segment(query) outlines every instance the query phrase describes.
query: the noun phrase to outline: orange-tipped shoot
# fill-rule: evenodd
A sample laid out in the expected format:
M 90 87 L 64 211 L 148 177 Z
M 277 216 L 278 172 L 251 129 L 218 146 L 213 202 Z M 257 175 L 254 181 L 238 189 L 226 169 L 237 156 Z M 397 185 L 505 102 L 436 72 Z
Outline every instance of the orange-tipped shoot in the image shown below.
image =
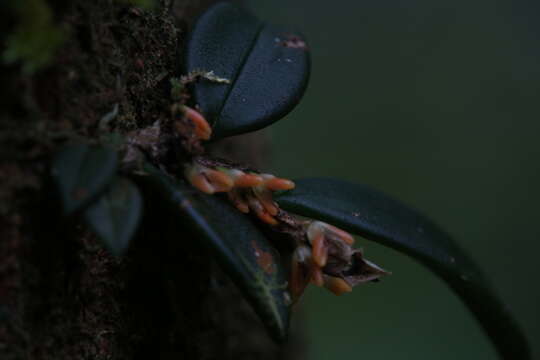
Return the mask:
M 321 267 L 321 268 L 325 266 L 327 261 L 328 253 L 325 243 L 324 233 L 320 232 L 315 235 L 311 242 L 312 244 L 312 254 L 313 260 L 317 266 Z
M 253 174 L 247 174 L 243 173 L 235 179 L 235 186 L 238 187 L 244 188 L 249 187 L 255 187 L 259 186 L 263 184 L 263 180 L 260 176 Z
M 324 280 L 323 273 L 321 268 L 315 265 L 313 265 L 311 271 L 311 282 L 315 285 L 320 287 L 324 286 Z
M 279 223 L 278 222 L 273 216 L 268 213 L 260 201 L 255 197 L 248 197 L 248 201 L 249 207 L 255 213 L 259 219 L 266 223 L 270 225 L 276 225 Z
M 256 213 L 259 219 L 268 224 L 274 226 L 278 224 L 278 222 L 275 218 L 265 211 L 264 212 L 258 213 Z
M 216 192 L 226 192 L 230 191 L 233 187 L 234 183 L 233 179 L 225 173 L 218 170 L 208 169 L 204 169 L 204 173 L 214 187 Z
M 325 224 L 325 227 L 336 235 L 342 240 L 344 241 L 349 245 L 353 245 L 355 240 L 354 239 L 352 235 L 345 231 L 329 224 Z
M 329 276 L 325 276 L 324 286 L 333 293 L 338 296 L 352 291 L 352 287 L 344 280 L 340 278 L 336 277 Z
M 335 238 L 339 239 L 347 244 L 347 245 L 352 246 L 354 243 L 354 239 L 351 234 L 343 230 L 329 224 L 319 221 L 312 221 L 309 225 L 307 229 L 307 234 L 308 238 L 311 242 L 317 237 L 319 233 L 323 233 L 327 237 L 330 239 Z
M 294 182 L 290 180 L 281 178 L 273 177 L 265 179 L 265 184 L 266 188 L 272 191 L 286 190 L 290 190 L 294 188 L 295 186 Z
M 249 213 L 249 208 L 248 204 L 240 193 L 234 189 L 233 189 L 227 193 L 229 199 L 238 210 L 243 213 Z
M 183 106 L 182 109 L 186 118 L 190 120 L 194 124 L 195 130 L 195 135 L 199 138 L 203 140 L 209 140 L 211 136 L 212 132 L 212 128 L 203 116 L 203 115 L 196 110 L 191 108 L 187 106 Z
M 191 165 L 186 168 L 185 175 L 188 181 L 195 187 L 204 193 L 211 194 L 215 193 L 216 189 L 210 183 L 206 177 L 202 172 L 200 167 L 195 165 Z
M 264 208 L 270 215 L 274 216 L 278 214 L 279 210 L 278 206 L 273 201 L 271 192 L 265 188 L 261 186 L 254 188 L 253 192 L 260 202 Z

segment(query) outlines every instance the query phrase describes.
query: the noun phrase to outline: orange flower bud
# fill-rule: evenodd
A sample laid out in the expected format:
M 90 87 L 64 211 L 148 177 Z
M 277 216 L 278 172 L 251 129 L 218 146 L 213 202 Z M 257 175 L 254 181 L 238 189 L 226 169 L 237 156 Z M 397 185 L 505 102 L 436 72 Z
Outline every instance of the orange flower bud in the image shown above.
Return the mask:
M 279 211 L 278 205 L 274 203 L 271 192 L 265 188 L 261 186 L 254 188 L 253 192 L 263 206 L 264 208 L 270 215 L 275 216 Z
M 264 222 L 270 225 L 277 225 L 278 221 L 266 211 L 262 204 L 257 198 L 249 196 L 248 199 L 249 208 L 254 211 L 258 218 Z
M 183 106 L 182 109 L 187 119 L 193 122 L 195 129 L 195 133 L 197 137 L 203 140 L 209 140 L 211 136 L 212 132 L 211 126 L 208 123 L 201 113 L 187 106 Z
M 324 286 L 324 280 L 322 270 L 321 268 L 315 265 L 313 265 L 311 271 L 311 280 L 313 284 L 320 287 Z
M 325 242 L 324 234 L 322 232 L 318 232 L 311 242 L 312 244 L 312 256 L 315 263 L 321 268 L 325 266 L 327 261 L 328 254 Z
M 186 168 L 185 173 L 186 178 L 191 184 L 191 185 L 195 187 L 204 193 L 211 194 L 215 193 L 215 189 L 210 183 L 206 177 L 202 172 L 200 166 L 196 165 L 191 165 Z
M 223 172 L 218 170 L 209 169 L 205 169 L 203 172 L 214 187 L 216 192 L 227 192 L 231 190 L 234 184 L 233 180 L 230 176 Z
M 329 224 L 325 224 L 325 227 L 336 235 L 345 242 L 350 245 L 353 245 L 355 240 L 354 239 L 351 234 L 341 229 L 336 227 Z
M 278 224 L 278 221 L 272 216 L 268 213 L 266 212 L 261 212 L 263 213 L 259 213 L 255 214 L 259 217 L 259 219 L 268 224 L 274 226 Z
M 237 178 L 235 182 L 235 186 L 240 187 L 255 187 L 260 185 L 263 183 L 263 179 L 259 176 L 255 174 L 244 174 Z
M 265 187 L 272 191 L 285 190 L 289 190 L 294 188 L 295 186 L 294 182 L 290 180 L 286 179 L 273 177 L 266 180 L 265 181 Z
M 352 291 L 352 287 L 344 280 L 340 278 L 336 277 L 329 276 L 325 276 L 325 281 L 324 286 L 333 293 L 338 296 Z
M 243 213 L 249 213 L 249 208 L 248 204 L 240 193 L 234 189 L 233 189 L 227 193 L 227 195 L 229 199 L 238 210 Z

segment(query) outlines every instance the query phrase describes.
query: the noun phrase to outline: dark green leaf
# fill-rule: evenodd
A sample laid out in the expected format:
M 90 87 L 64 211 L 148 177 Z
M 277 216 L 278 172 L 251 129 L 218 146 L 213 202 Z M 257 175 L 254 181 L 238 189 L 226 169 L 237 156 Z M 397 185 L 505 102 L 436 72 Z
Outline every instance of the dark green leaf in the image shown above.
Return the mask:
M 117 153 L 110 148 L 83 144 L 71 144 L 62 148 L 57 154 L 53 160 L 52 167 L 52 174 L 57 184 L 62 201 L 65 214 L 70 214 L 82 208 L 87 205 L 100 193 L 105 190 L 106 186 L 111 182 L 116 172 L 118 164 Z
M 183 183 L 172 179 L 153 167 L 146 165 L 145 170 L 148 174 L 147 178 L 159 191 L 164 200 L 170 202 L 178 220 L 178 224 L 185 224 L 200 235 L 201 239 L 214 254 L 219 263 L 242 291 L 260 317 L 274 339 L 282 341 L 287 337 L 289 318 L 288 294 L 286 290 L 286 279 L 284 270 L 280 263 L 279 255 L 272 247 L 268 241 L 247 216 L 239 212 L 225 201 L 215 196 L 206 195 Z
M 127 249 L 128 245 L 136 230 L 141 217 L 143 204 L 141 195 L 138 189 L 130 180 L 122 178 L 116 178 L 106 193 L 102 196 L 86 210 L 85 217 L 87 222 L 108 248 L 115 255 L 121 255 Z
M 250 14 L 228 3 L 218 3 L 202 15 L 193 29 L 187 50 L 186 68 L 187 72 L 195 70 L 213 71 L 216 76 L 230 80 L 231 84 L 223 84 L 204 80 L 194 86 L 193 95 L 202 112 L 213 125 L 213 139 L 252 131 L 265 127 L 285 116 L 298 102 L 302 96 L 307 85 L 310 67 L 309 56 L 304 40 L 298 35 L 286 29 L 265 24 Z
M 399 202 L 371 188 L 334 179 L 315 178 L 296 181 L 297 188 L 281 194 L 275 198 L 282 208 L 301 215 L 322 220 L 386 245 L 404 253 L 419 261 L 443 279 L 457 294 L 472 312 L 483 327 L 504 359 L 529 359 L 529 349 L 526 339 L 504 303 L 500 301 L 479 269 L 449 236 L 436 225 L 422 215 Z

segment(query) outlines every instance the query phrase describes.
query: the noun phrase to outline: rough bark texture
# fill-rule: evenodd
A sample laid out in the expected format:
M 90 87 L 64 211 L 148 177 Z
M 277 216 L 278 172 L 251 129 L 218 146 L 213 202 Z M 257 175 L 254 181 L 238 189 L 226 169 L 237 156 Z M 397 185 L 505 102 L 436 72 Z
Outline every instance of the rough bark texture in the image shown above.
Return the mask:
M 49 67 L 31 75 L 23 75 L 17 65 L 1 67 L 2 85 L 6 93 L 2 98 L 0 113 L 0 357 L 4 360 L 21 359 L 251 359 L 301 358 L 301 348 L 294 334 L 288 345 L 278 346 L 271 342 L 258 319 L 237 290 L 198 244 L 197 238 L 187 233 L 170 242 L 163 240 L 164 220 L 153 214 L 148 214 L 128 255 L 120 259 L 110 256 L 92 234 L 81 223 L 62 221 L 47 182 L 48 162 L 52 153 L 64 140 L 80 136 L 91 139 L 97 136 L 99 120 L 118 104 L 119 112 L 112 125 L 122 132 L 144 127 L 168 115 L 169 102 L 168 87 L 170 77 L 179 75 L 179 63 L 186 34 L 197 15 L 214 1 L 163 1 L 150 13 L 120 1 L 72 1 L 49 1 L 55 20 L 68 35 Z M 216 144 L 215 152 L 261 167 L 264 155 L 260 133 Z M 11 17 L 2 23 L 6 28 L 0 38 L 9 32 L 14 22 Z

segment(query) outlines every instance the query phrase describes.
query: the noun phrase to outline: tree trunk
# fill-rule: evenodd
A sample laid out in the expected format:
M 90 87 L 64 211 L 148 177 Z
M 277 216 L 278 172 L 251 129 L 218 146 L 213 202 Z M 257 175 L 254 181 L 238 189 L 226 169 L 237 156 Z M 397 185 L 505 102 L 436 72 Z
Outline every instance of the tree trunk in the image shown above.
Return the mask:
M 168 87 L 170 78 L 179 75 L 183 47 L 189 28 L 198 14 L 215 1 L 162 1 L 150 12 L 131 5 L 128 1 L 98 0 L 94 1 L 28 0 L 22 9 L 0 4 L 3 42 L 24 22 L 22 17 L 43 16 L 43 3 L 53 14 L 53 25 L 65 35 L 63 41 L 46 67 L 30 75 L 21 71 L 21 65 L 2 66 L 1 73 L 4 91 L 0 111 L 0 356 L 2 360 L 22 359 L 259 359 L 300 359 L 303 352 L 298 336 L 293 334 L 287 345 L 276 345 L 268 337 L 261 323 L 239 292 L 200 245 L 196 237 L 184 233 L 174 241 L 167 243 L 162 236 L 166 221 L 148 212 L 126 257 L 116 258 L 107 253 L 91 232 L 80 222 L 62 220 L 47 180 L 49 159 L 60 144 L 75 137 L 96 138 L 100 119 L 118 106 L 118 115 L 113 119 L 115 128 L 124 132 L 145 127 L 168 115 L 169 103 Z M 227 140 L 215 146 L 214 152 L 256 166 L 263 166 L 265 140 L 261 132 Z M 32 17 L 26 23 L 37 24 Z M 48 29 L 41 34 L 46 38 Z

